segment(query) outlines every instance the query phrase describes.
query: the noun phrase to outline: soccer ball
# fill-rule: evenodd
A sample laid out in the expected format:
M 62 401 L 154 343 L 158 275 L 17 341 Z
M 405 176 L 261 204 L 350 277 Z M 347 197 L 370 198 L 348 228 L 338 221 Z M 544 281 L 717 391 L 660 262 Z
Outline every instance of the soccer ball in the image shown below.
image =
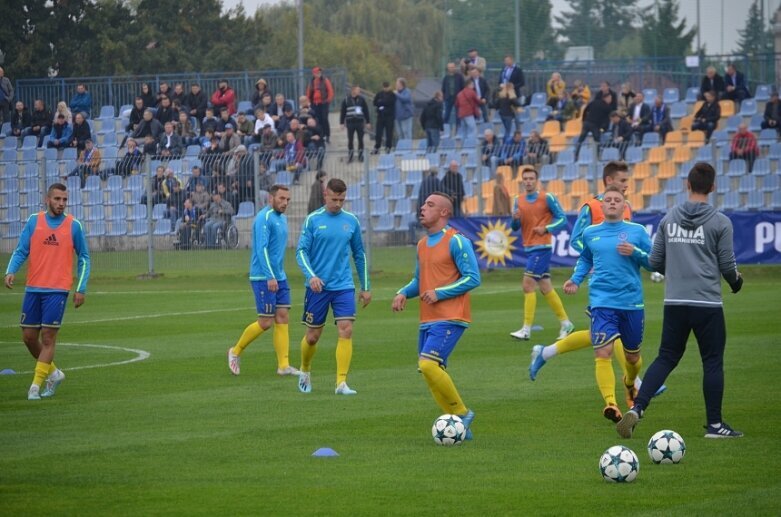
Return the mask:
M 661 273 L 657 272 L 651 272 L 650 276 L 650 280 L 655 283 L 658 283 L 663 282 L 665 277 Z
M 685 454 L 686 448 L 683 438 L 677 433 L 671 430 L 663 430 L 654 434 L 648 442 L 647 448 L 650 459 L 656 464 L 660 464 L 679 463 Z
M 443 414 L 436 419 L 432 427 L 432 435 L 436 444 L 450 446 L 455 445 L 459 445 L 464 441 L 466 433 L 466 428 L 462 420 L 459 416 L 450 414 Z
M 622 483 L 627 482 L 631 482 L 637 477 L 639 470 L 639 461 L 635 453 L 630 449 L 621 445 L 616 445 L 607 449 L 600 458 L 599 465 L 600 473 L 606 481 Z

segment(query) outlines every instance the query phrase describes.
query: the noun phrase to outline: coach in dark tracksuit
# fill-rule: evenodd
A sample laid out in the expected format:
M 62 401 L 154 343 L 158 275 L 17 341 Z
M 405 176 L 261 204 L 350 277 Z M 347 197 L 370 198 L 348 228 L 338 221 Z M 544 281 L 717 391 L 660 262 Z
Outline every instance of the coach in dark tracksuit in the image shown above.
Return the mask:
M 354 136 L 357 132 L 359 154 L 358 157 L 361 162 L 364 158 L 364 127 L 370 127 L 369 109 L 365 99 L 361 94 L 361 87 L 355 84 L 351 89 L 351 93 L 343 101 L 341 107 L 340 120 L 340 124 L 347 127 L 349 157 L 347 162 L 352 162 L 354 154 L 354 146 L 353 142 Z
M 703 391 L 707 414 L 706 438 L 733 438 L 742 436 L 741 432 L 733 430 L 722 419 L 722 402 L 724 386 L 723 360 L 726 338 L 720 279 L 724 277 L 734 293 L 740 291 L 743 281 L 737 267 L 733 247 L 733 228 L 730 220 L 708 203 L 708 196 L 715 188 L 715 171 L 710 164 L 699 162 L 691 170 L 688 177 L 689 200 L 673 208 L 661 221 L 649 259 L 650 265 L 659 272 L 666 274 L 663 326 L 659 354 L 643 376 L 643 382 L 632 408 L 616 426 L 621 437 L 631 437 L 634 426 L 643 414 L 653 396 L 682 358 L 689 334 L 693 331 L 697 341 L 703 365 Z
M 393 144 L 393 139 L 395 115 L 396 94 L 391 90 L 390 82 L 382 82 L 382 90 L 375 95 L 373 103 L 376 109 L 375 141 L 373 154 L 377 154 L 382 144 L 384 134 L 386 151 L 389 152 Z
M 595 141 L 600 142 L 602 133 L 608 128 L 610 120 L 610 113 L 615 110 L 611 108 L 613 99 L 611 94 L 607 94 L 600 98 L 592 100 L 586 107 L 583 114 L 583 119 L 582 130 L 577 142 L 575 153 L 575 159 L 577 160 L 582 143 L 587 137 L 590 132 Z

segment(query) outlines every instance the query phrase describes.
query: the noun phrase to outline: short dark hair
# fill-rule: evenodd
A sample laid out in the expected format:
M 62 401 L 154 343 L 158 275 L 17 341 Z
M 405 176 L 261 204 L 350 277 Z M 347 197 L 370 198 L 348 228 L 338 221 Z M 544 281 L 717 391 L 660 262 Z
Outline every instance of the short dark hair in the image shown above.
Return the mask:
M 612 118 L 613 117 L 620 117 L 620 115 L 618 111 L 612 111 L 609 116 Z
M 629 170 L 627 163 L 622 161 L 614 160 L 608 162 L 603 169 L 603 184 L 606 184 L 607 178 L 613 178 L 620 172 L 628 172 Z
M 610 192 L 616 192 L 620 194 L 621 194 L 622 198 L 625 198 L 625 195 L 623 191 L 618 187 L 614 185 L 611 185 L 607 187 L 606 186 L 605 193 L 606 194 Z
M 319 170 L 316 174 L 316 179 L 318 180 L 326 176 L 327 176 L 327 172 L 323 170 Z
M 280 184 L 273 184 L 269 189 L 269 194 L 273 196 L 280 190 L 288 191 L 290 190 L 288 186 Z
M 528 172 L 532 172 L 534 173 L 536 178 L 539 178 L 539 173 L 535 167 L 531 165 L 522 165 L 519 169 L 518 173 L 522 176 L 524 173 Z
M 694 193 L 707 195 L 712 191 L 715 180 L 716 172 L 712 165 L 706 162 L 696 162 L 688 174 L 688 181 L 692 192 Z
M 342 180 L 338 178 L 332 178 L 327 182 L 326 188 L 337 194 L 346 193 L 347 187 L 346 183 Z
M 450 201 L 453 205 L 454 204 L 454 200 L 452 196 L 450 194 L 440 191 L 435 191 L 430 194 L 430 196 L 435 195 L 443 197 Z
M 53 183 L 48 187 L 47 191 L 47 195 L 50 195 L 53 190 L 66 191 L 67 191 L 67 188 L 65 184 L 59 183 Z

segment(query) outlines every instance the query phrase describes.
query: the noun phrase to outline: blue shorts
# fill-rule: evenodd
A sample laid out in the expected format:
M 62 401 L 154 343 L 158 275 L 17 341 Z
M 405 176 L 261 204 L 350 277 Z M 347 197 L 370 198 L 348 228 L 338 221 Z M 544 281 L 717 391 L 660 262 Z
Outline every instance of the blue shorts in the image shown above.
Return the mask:
M 285 308 L 289 309 L 291 305 L 290 289 L 286 280 L 278 281 L 278 288 L 276 292 L 272 292 L 267 289 L 267 280 L 252 280 L 251 284 L 255 299 L 257 313 L 259 317 L 274 317 L 277 308 Z
M 31 292 L 27 291 L 25 295 L 22 308 L 20 326 L 36 328 L 45 327 L 58 328 L 61 326 L 69 292 Z
M 610 343 L 617 338 L 621 338 L 625 350 L 632 352 L 639 352 L 643 338 L 644 326 L 644 310 L 626 310 L 607 308 L 591 308 L 591 340 L 594 348 L 600 348 Z
M 552 255 L 552 249 L 548 248 L 531 251 L 528 253 L 526 267 L 524 274 L 525 276 L 529 276 L 537 280 L 546 278 L 550 278 L 550 263 Z
M 327 318 L 329 306 L 332 310 L 335 322 L 342 320 L 355 320 L 356 313 L 355 290 L 351 289 L 335 291 L 328 291 L 324 290 L 319 293 L 316 293 L 307 287 L 305 296 L 304 307 L 304 311 L 302 322 L 309 327 L 314 328 L 324 327 Z
M 446 368 L 448 358 L 460 338 L 466 329 L 466 327 L 448 322 L 436 322 L 425 328 L 421 328 L 419 335 L 418 352 L 419 356 L 437 362 Z

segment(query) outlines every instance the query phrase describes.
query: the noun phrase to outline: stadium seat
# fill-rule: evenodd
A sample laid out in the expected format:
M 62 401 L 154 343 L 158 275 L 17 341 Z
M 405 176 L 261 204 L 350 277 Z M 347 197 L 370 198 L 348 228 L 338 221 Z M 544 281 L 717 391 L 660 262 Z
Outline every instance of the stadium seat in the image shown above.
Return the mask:
M 370 213 L 373 216 L 377 216 L 384 215 L 389 213 L 389 205 L 387 199 L 382 198 L 374 200 L 371 204 L 371 208 Z
M 602 149 L 601 161 L 605 162 L 613 160 L 619 160 L 620 154 L 618 148 L 612 147 L 607 147 Z
M 39 178 L 40 172 L 40 168 L 38 164 L 34 161 L 29 161 L 25 163 L 23 170 L 23 178 L 35 178 L 35 179 Z
M 381 182 L 385 185 L 390 185 L 401 184 L 401 173 L 399 169 L 395 167 L 385 172 L 383 181 Z
M 565 183 L 561 179 L 557 179 L 549 182 L 548 183 L 545 190 L 552 193 L 560 198 L 565 195 L 566 189 Z
M 579 119 L 573 119 L 566 122 L 565 127 L 564 133 L 566 137 L 570 138 L 574 138 L 579 136 L 582 130 L 582 120 L 578 118 Z
M 666 104 L 672 104 L 680 102 L 680 93 L 678 88 L 665 88 L 663 95 L 663 102 Z
M 640 180 L 651 176 L 651 168 L 649 162 L 638 162 L 633 166 L 631 173 L 631 177 L 636 180 Z
M 675 162 L 665 161 L 659 164 L 659 169 L 656 176 L 660 179 L 667 179 L 674 178 L 677 174 L 677 170 Z
M 650 200 L 646 208 L 651 211 L 658 212 L 667 210 L 667 197 L 664 193 L 651 196 Z
M 781 160 L 781 142 L 778 142 L 771 144 L 767 157 L 774 160 Z
M 726 210 L 735 210 L 739 209 L 741 205 L 740 196 L 738 192 L 734 191 L 730 191 L 725 194 L 721 204 L 721 209 Z
M 250 219 L 255 216 L 255 212 L 254 203 L 251 201 L 244 201 L 239 204 L 238 210 L 235 216 L 236 219 Z
M 672 163 L 683 163 L 689 161 L 691 158 L 691 148 L 688 146 L 682 145 L 675 148 L 672 159 Z
M 167 235 L 171 233 L 171 223 L 170 219 L 166 218 L 162 218 L 155 220 L 153 235 L 160 236 Z
M 546 105 L 539 108 L 536 115 L 535 120 L 536 123 L 545 123 L 547 119 L 550 115 L 552 111 L 552 107 Z
M 395 229 L 394 220 L 394 216 L 390 214 L 384 214 L 379 217 L 378 221 L 374 226 L 373 224 L 373 229 L 378 232 L 383 232 L 392 231 Z
M 539 129 L 537 123 L 534 121 L 530 120 L 522 123 L 522 133 L 526 135 L 530 134 L 533 131 L 538 131 Z
M 716 147 L 721 147 L 729 144 L 729 133 L 725 130 L 715 130 L 711 135 L 711 140 L 710 138 L 711 143 L 715 143 Z
M 693 122 L 693 115 L 687 115 L 681 118 L 678 125 L 678 129 L 683 131 L 687 131 L 691 130 Z
M 551 120 L 545 122 L 540 136 L 545 139 L 548 139 L 558 135 L 561 131 L 559 121 L 555 120 Z
M 386 197 L 390 200 L 398 200 L 403 199 L 407 197 L 406 192 L 406 185 L 403 183 L 398 183 L 391 186 L 390 194 Z
M 166 204 L 162 203 L 158 203 L 153 206 L 152 213 L 152 219 L 156 221 L 164 218 L 167 210 Z
M 64 161 L 75 161 L 77 158 L 77 149 L 73 147 L 68 147 L 63 150 L 63 153 L 61 159 Z
M 686 145 L 692 148 L 696 149 L 701 147 L 705 145 L 705 132 L 698 130 L 688 132 Z
M 781 176 L 777 173 L 775 174 L 768 174 L 763 177 L 761 186 L 760 190 L 764 192 L 777 192 L 781 191 Z M 754 167 L 756 170 L 757 164 L 755 161 Z
M 253 113 L 253 106 L 251 101 L 240 101 L 238 104 L 237 109 L 239 112 L 243 112 L 251 114 Z
M 725 128 L 728 133 L 733 133 L 737 131 L 738 127 L 742 122 L 742 117 L 739 115 L 730 115 L 726 120 L 726 128 Z M 732 101 L 727 101 L 730 102 Z
M 684 136 L 682 131 L 678 130 L 675 130 L 668 132 L 665 138 L 664 147 L 667 148 L 676 148 L 684 143 Z
M 755 133 L 759 133 L 762 129 L 761 127 L 763 120 L 763 114 L 756 113 L 751 116 L 748 127 L 749 130 Z
M 636 193 L 628 193 L 627 200 L 633 211 L 639 211 L 643 209 L 645 205 L 644 201 L 644 197 L 642 194 Z
M 100 177 L 95 175 L 91 175 L 86 178 L 85 184 L 82 190 L 86 192 L 95 191 L 101 191 L 101 184 Z
M 540 171 L 540 181 L 547 182 L 558 178 L 558 168 L 554 165 L 549 164 L 547 165 L 543 165 Z
M 21 211 L 18 205 L 15 206 L 13 205 L 8 207 L 6 211 L 5 215 L 1 220 L 0 218 L 0 223 L 6 223 L 19 222 L 21 219 Z
M 559 133 L 551 138 L 549 142 L 549 151 L 552 153 L 558 153 L 564 150 L 568 147 L 568 137 L 563 133 Z
M 106 219 L 104 206 L 101 203 L 96 205 L 88 206 L 85 207 L 85 221 L 103 221 Z
M 109 221 L 122 221 L 124 222 L 127 218 L 128 211 L 127 209 L 127 205 L 123 204 L 116 205 L 110 205 L 107 207 L 106 218 Z
M 0 127 L 0 137 L 5 136 L 7 137 L 11 132 L 11 123 L 9 122 L 4 122 Z
M 769 146 L 774 143 L 778 140 L 777 131 L 771 128 L 763 129 L 759 132 L 758 141 L 759 146 Z
M 648 162 L 651 164 L 658 164 L 666 160 L 667 154 L 667 150 L 663 147 L 654 147 L 649 150 Z
M 585 146 L 581 148 L 578 158 L 577 163 L 583 165 L 587 165 L 591 164 L 595 162 L 593 149 L 589 146 L 587 147 Z
M 644 103 L 650 106 L 654 104 L 654 101 L 658 93 L 657 89 L 653 88 L 643 88 L 642 92 L 644 96 Z
M 636 164 L 642 162 L 644 159 L 644 153 L 642 147 L 630 146 L 625 154 L 625 158 L 628 164 Z
M 748 193 L 746 204 L 745 203 L 745 208 L 751 210 L 757 210 L 765 208 L 765 194 L 760 191 L 752 191 Z
M 34 192 L 39 192 L 39 187 L 37 178 L 25 178 L 22 182 L 20 187 L 19 192 L 24 194 Z
M 770 94 L 772 90 L 772 86 L 768 85 L 758 85 L 756 88 L 754 98 L 758 102 L 766 102 L 770 100 Z
M 660 137 L 658 133 L 654 132 L 649 132 L 644 134 L 643 133 L 642 144 L 642 148 L 649 149 L 660 145 Z
M 276 177 L 276 183 L 282 185 L 288 186 L 292 185 L 293 181 L 293 174 L 287 171 L 283 170 L 277 172 Z
M 7 136 L 3 141 L 2 139 L 4 149 L 14 149 L 14 150 L 18 148 L 18 138 L 15 136 Z M 9 125 L 9 132 L 10 130 L 10 123 Z M 5 127 L 5 124 L 2 125 Z
M 413 141 L 410 139 L 399 139 L 396 145 L 395 152 L 396 156 L 413 151 Z
M 591 189 L 590 190 L 589 180 L 580 178 L 574 181 L 573 182 L 570 189 L 570 196 L 579 196 L 581 197 L 589 194 Z
M 574 163 L 570 163 L 565 165 L 563 173 L 562 178 L 565 182 L 569 182 L 577 180 L 580 176 L 580 166 Z
M 107 227 L 106 236 L 115 237 L 122 236 L 127 234 L 127 223 L 123 220 L 117 220 L 115 221 L 107 221 Z
M 676 102 L 671 105 L 670 110 L 670 117 L 673 119 L 680 119 L 688 114 L 688 108 L 685 102 Z
M 532 94 L 530 105 L 529 104 L 529 108 L 540 108 L 546 105 L 547 99 L 547 94 L 544 92 L 536 92 Z
M 34 151 L 37 147 L 37 136 L 33 135 L 28 135 L 23 138 L 21 148 L 22 151 L 30 150 Z
M 757 113 L 757 105 L 756 100 L 752 99 L 745 99 L 741 104 L 739 115 L 743 117 L 751 116 Z
M 423 172 L 419 170 L 412 171 L 407 171 L 404 184 L 413 186 L 418 185 L 422 182 Z
M 746 175 L 740 177 L 738 186 L 737 191 L 741 193 L 747 193 L 756 190 L 756 178 L 752 175 Z
M 84 200 L 84 204 L 89 206 L 94 205 L 103 205 L 103 194 L 102 190 L 98 189 L 99 190 L 94 190 L 84 191 L 86 195 L 86 199 Z
M 697 149 L 697 152 L 695 158 L 698 161 L 707 161 L 709 162 L 713 160 L 713 146 L 710 144 L 701 147 Z
M 776 190 L 772 193 L 771 197 L 771 201 L 770 204 L 773 209 L 781 209 L 781 190 Z
M 122 190 L 118 190 L 107 190 L 108 196 L 108 200 L 107 204 L 116 206 L 117 205 L 124 205 L 124 194 Z
M 746 162 L 740 159 L 736 159 L 734 160 L 730 160 L 727 175 L 728 176 L 732 177 L 745 175 L 747 171 Z
M 132 222 L 130 231 L 128 233 L 129 236 L 143 236 L 147 235 L 148 231 L 147 223 L 146 219 L 139 219 L 137 220 L 133 220 Z
M 97 119 L 100 120 L 114 119 L 115 115 L 114 106 L 112 105 L 105 105 L 101 107 Z
M 765 158 L 759 158 L 754 161 L 752 172 L 753 175 L 757 177 L 766 176 L 770 174 L 770 163 L 769 159 Z
M 574 151 L 570 149 L 566 149 L 557 154 L 556 165 L 565 165 L 570 163 L 574 163 L 575 159 L 574 158 Z
M 470 197 L 466 197 L 464 203 L 466 211 L 471 214 L 477 213 L 479 205 L 477 196 Z
M 372 200 L 379 200 L 385 198 L 385 187 L 378 183 L 371 183 L 369 186 L 369 198 Z
M 725 118 L 730 117 L 735 115 L 735 103 L 730 100 L 720 100 L 719 104 L 721 111 L 721 118 Z

